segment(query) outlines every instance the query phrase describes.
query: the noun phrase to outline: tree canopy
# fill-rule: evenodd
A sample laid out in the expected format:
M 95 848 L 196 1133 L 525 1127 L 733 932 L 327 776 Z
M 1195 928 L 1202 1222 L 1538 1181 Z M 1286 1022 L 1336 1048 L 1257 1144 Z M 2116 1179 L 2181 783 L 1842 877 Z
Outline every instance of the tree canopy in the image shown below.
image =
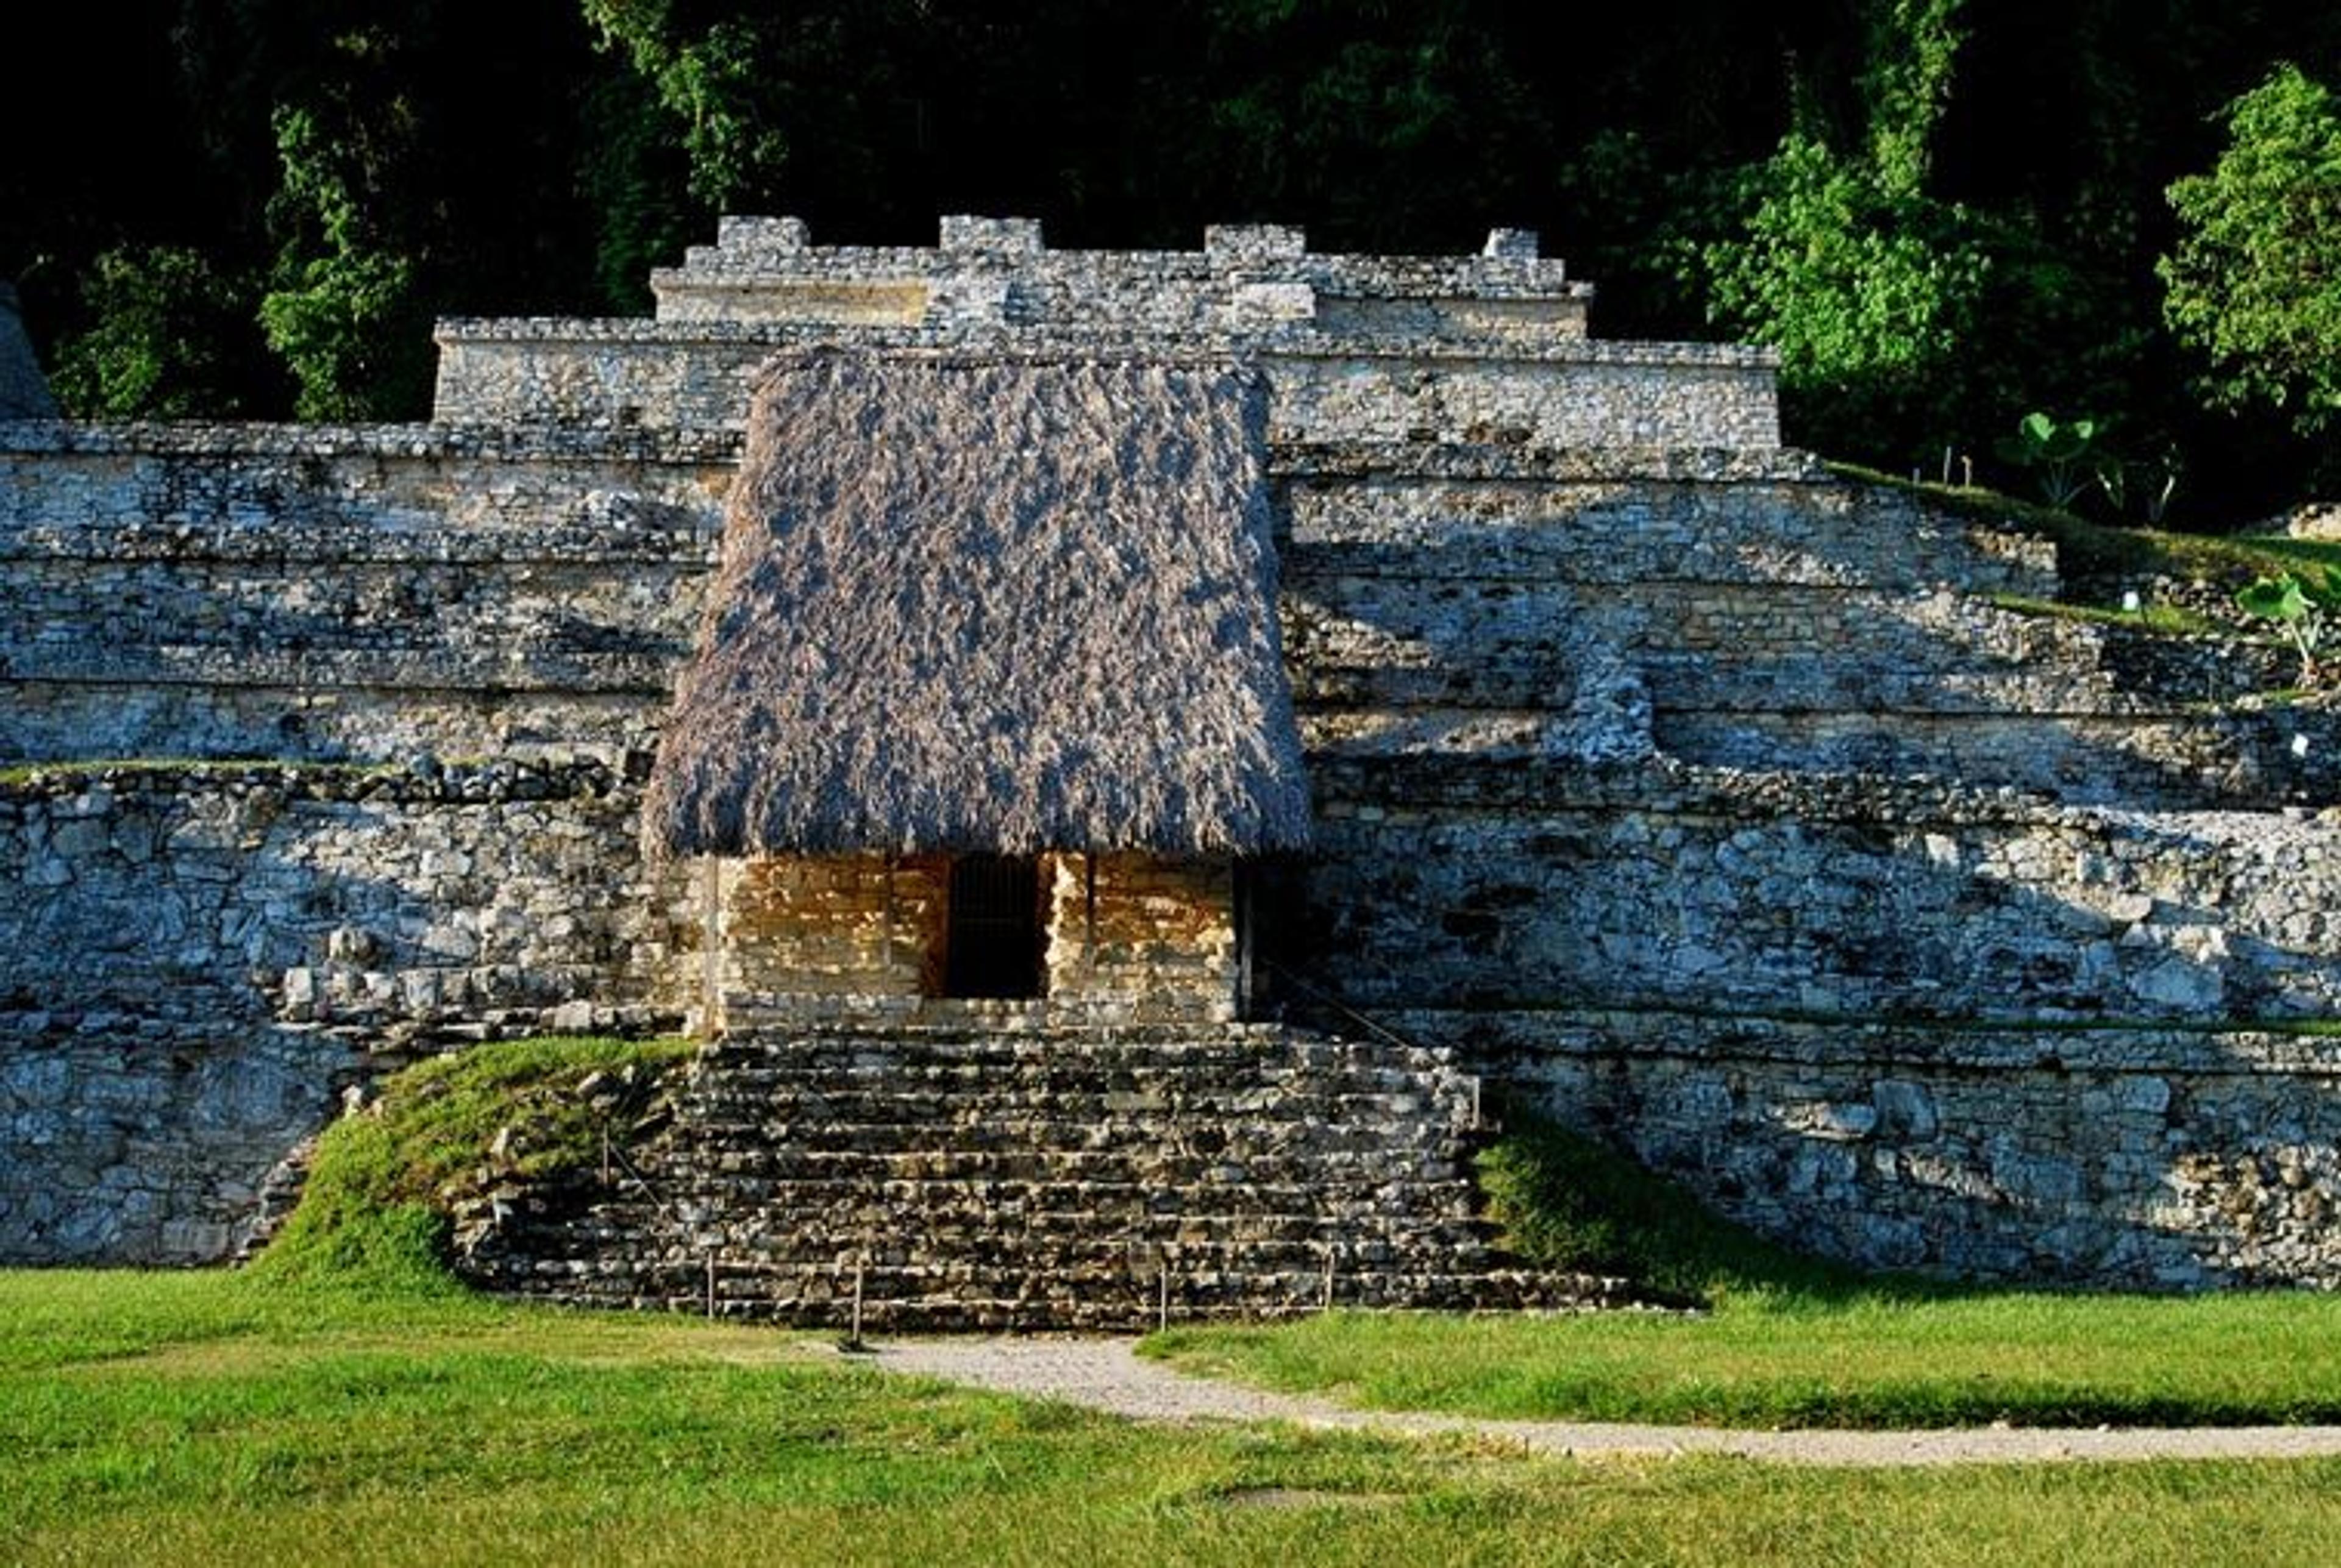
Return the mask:
M 2303 433 L 2322 433 L 2341 420 L 2341 110 L 2331 93 L 2287 64 L 2225 110 L 2228 143 L 2210 173 L 2181 179 L 2169 191 L 2183 227 L 2176 252 L 2162 263 L 2168 322 L 2182 342 L 2207 352 L 2213 366 L 2203 382 L 2213 401 L 2230 407 L 2263 404 L 2287 411 Z
M 1948 447 L 1983 461 L 2027 413 L 2092 420 L 2110 448 L 2185 452 L 2187 489 L 2236 517 L 2340 482 L 2332 85 L 2341 85 L 2341 9 L 2243 0 L 1655 0 L 1636 6 L 1475 0 L 123 0 L 114 6 L 35 7 L 11 20 L 27 90 L 0 96 L 0 256 L 68 407 L 85 415 L 410 416 L 426 407 L 433 315 L 638 311 L 647 274 L 729 211 L 803 215 L 820 241 L 921 243 L 941 212 L 1034 215 L 1061 245 L 1193 245 L 1210 222 L 1300 222 L 1320 247 L 1452 254 L 1496 225 L 1533 227 L 1602 289 L 1595 328 L 1610 335 L 1753 337 L 1779 346 L 1789 436 L 1830 454 L 1932 471 Z

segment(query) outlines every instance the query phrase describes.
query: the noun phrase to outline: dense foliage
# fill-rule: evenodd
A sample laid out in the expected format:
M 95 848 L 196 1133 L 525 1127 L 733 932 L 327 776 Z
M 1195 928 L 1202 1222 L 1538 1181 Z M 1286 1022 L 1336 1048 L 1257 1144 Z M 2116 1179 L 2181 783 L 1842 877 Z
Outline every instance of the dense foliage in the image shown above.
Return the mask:
M 2341 108 L 2327 91 L 2287 65 L 2228 107 L 2229 142 L 2211 174 L 2182 179 L 2170 193 L 2185 227 L 2177 253 L 2163 264 L 2169 323 L 2184 341 L 2207 351 L 2215 367 L 2205 382 L 2212 399 L 2226 405 L 2263 403 L 2285 409 L 2305 433 L 2322 433 L 2341 420 Z
M 0 276 L 15 275 L 63 397 L 76 413 L 384 417 L 424 411 L 433 315 L 639 310 L 644 275 L 730 210 L 797 213 L 825 240 L 923 242 L 943 211 L 1037 215 L 1058 245 L 1192 245 L 1210 221 L 1298 221 L 1326 248 L 1460 252 L 1492 225 L 1533 226 L 1605 290 L 1597 327 L 1611 335 L 1750 336 L 1779 345 L 1791 438 L 1838 456 L 1938 474 L 1947 449 L 2007 481 L 1995 449 L 2028 413 L 2094 423 L 2107 455 L 2184 473 L 2173 521 L 2230 522 L 2341 480 L 2336 449 L 2336 142 L 2328 89 L 2341 85 L 2341 9 L 2238 0 L 1657 0 L 1636 7 L 1480 0 L 125 0 L 116 6 L 36 7 L 10 21 L 25 89 L 0 96 Z M 2101 514 L 2139 511 L 2136 487 L 2086 495 Z

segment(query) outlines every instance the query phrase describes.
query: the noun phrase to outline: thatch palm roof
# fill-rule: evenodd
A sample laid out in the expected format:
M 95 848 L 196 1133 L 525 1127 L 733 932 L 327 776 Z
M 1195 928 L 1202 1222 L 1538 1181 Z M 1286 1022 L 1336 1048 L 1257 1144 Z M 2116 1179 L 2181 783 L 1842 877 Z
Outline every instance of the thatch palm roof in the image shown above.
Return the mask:
M 646 799 L 646 834 L 654 849 L 677 854 L 1148 849 L 1166 853 L 1239 853 L 1300 846 L 1309 833 L 1308 794 L 1273 613 L 1276 573 L 1262 469 L 1260 389 L 1251 374 L 1228 362 L 1041 359 L 824 350 L 776 361 L 752 402 L 745 460 L 730 501 L 722 555 L 694 663 L 681 681 Z

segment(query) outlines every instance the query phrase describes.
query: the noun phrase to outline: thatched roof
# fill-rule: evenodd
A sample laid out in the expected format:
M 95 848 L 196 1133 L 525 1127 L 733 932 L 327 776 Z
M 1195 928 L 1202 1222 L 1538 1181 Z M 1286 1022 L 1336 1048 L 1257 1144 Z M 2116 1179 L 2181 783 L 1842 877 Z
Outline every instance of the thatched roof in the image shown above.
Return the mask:
M 1274 616 L 1276 570 L 1263 478 L 1260 385 L 1228 362 L 1040 359 L 823 350 L 777 361 L 752 401 L 746 456 L 730 503 L 722 558 L 694 663 L 681 681 L 646 799 L 646 835 L 654 849 L 677 854 L 1149 849 L 1167 853 L 1240 853 L 1300 846 L 1309 835 L 1308 794 Z
M 57 412 L 20 318 L 17 297 L 12 285 L 0 281 L 0 420 L 48 419 L 56 417 Z

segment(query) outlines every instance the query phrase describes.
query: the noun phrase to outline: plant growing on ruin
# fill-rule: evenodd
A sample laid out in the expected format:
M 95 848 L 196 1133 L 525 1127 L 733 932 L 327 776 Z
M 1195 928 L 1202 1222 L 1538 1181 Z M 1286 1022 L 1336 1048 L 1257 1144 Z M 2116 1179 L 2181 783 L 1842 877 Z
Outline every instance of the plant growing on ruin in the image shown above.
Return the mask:
M 254 1268 L 256 1277 L 283 1283 L 428 1293 L 454 1288 L 445 1266 L 450 1213 L 457 1199 L 503 1174 L 541 1180 L 592 1164 L 607 1124 L 586 1087 L 596 1075 L 628 1074 L 630 1083 L 648 1084 L 696 1049 L 688 1041 L 551 1037 L 490 1044 L 414 1064 L 384 1080 L 373 1107 L 332 1124 L 323 1136 L 299 1206 Z
M 2329 601 L 2310 589 L 2295 574 L 2286 571 L 2273 577 L 2260 577 L 2236 594 L 2236 604 L 2248 614 L 2273 624 L 2289 638 L 2301 658 L 2301 681 L 2309 686 L 2320 683 L 2316 654 L 2325 629 Z
M 2183 459 L 2177 445 L 2166 445 L 2157 455 L 2143 462 L 2123 465 L 2134 484 L 2147 525 L 2158 527 L 2165 522 L 2172 498 L 2183 472 Z
M 2098 422 L 2087 416 L 2061 422 L 2044 411 L 2036 410 L 2024 415 L 2014 436 L 1997 443 L 1998 454 L 2006 460 L 2033 474 L 2042 497 L 2051 505 L 2067 509 L 2092 486 L 2106 484 L 2109 470 L 2116 476 L 2112 484 L 2119 486 L 2120 464 L 2107 453 L 2100 443 Z M 2109 488 L 2107 493 L 2118 500 L 2118 489 Z

